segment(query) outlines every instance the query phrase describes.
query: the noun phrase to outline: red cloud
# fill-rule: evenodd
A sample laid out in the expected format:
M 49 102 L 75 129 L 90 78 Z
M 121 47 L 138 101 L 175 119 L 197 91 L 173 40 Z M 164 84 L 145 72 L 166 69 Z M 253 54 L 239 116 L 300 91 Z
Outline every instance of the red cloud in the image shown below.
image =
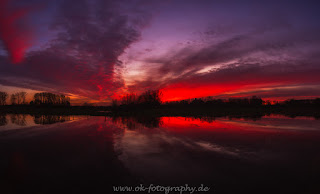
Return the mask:
M 263 86 L 266 87 L 271 87 L 291 85 L 295 85 L 318 84 L 320 81 L 319 75 L 320 69 L 316 66 L 304 64 L 305 65 L 281 65 L 282 68 L 286 69 L 286 71 L 281 71 L 280 64 L 275 65 L 263 66 L 254 65 L 248 66 L 243 65 L 238 67 L 232 67 L 213 72 L 208 73 L 204 75 L 195 75 L 192 77 L 183 79 L 179 81 L 171 83 L 162 88 L 164 101 L 170 101 L 209 96 L 215 96 L 224 95 L 225 93 L 236 92 L 240 90 L 244 93 L 251 90 L 256 90 L 256 93 L 259 94 L 259 88 Z M 292 93 L 283 93 L 289 90 L 279 91 L 275 92 L 279 94 L 291 96 L 302 95 L 299 91 L 303 90 L 301 89 L 291 90 Z M 267 92 L 259 95 L 268 96 Z M 248 95 L 256 95 L 253 92 Z M 308 92 L 312 95 L 309 88 Z M 272 93 L 276 91 L 268 91 Z M 272 95 L 276 97 L 276 94 Z
M 29 31 L 25 27 L 21 21 L 26 15 L 29 11 L 29 9 L 20 9 L 12 11 L 9 11 L 8 4 L 8 0 L 0 0 L 0 37 L 4 44 L 4 45 L 10 56 L 11 62 L 16 64 L 22 62 L 23 60 L 26 49 L 30 46 L 29 43 L 31 38 Z

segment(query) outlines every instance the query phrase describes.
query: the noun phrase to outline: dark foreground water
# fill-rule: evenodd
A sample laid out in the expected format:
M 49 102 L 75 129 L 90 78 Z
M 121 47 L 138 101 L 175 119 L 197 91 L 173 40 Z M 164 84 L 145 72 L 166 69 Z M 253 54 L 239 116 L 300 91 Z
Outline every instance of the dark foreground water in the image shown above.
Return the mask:
M 136 186 L 142 184 L 147 187 L 151 184 L 165 186 L 181 186 L 186 184 L 197 187 L 202 184 L 211 189 L 207 193 L 256 193 L 289 193 L 310 194 L 320 193 L 320 120 L 305 117 L 289 118 L 281 116 L 266 116 L 256 120 L 236 118 L 197 118 L 173 117 L 151 118 L 116 118 L 81 116 L 41 116 L 19 115 L 0 115 L 0 193 L 32 193 L 37 194 L 56 193 L 122 193 L 113 191 L 113 186 Z M 130 193 L 143 193 L 141 192 L 126 192 Z

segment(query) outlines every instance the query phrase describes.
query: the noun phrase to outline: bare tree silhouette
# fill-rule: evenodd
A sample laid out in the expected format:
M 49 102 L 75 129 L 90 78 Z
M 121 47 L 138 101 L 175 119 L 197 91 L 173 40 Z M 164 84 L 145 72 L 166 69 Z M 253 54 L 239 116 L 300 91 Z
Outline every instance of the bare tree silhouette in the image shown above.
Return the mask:
M 19 94 L 21 101 L 22 104 L 26 104 L 26 97 L 27 93 L 25 92 L 19 92 Z
M 26 104 L 26 97 L 27 93 L 25 92 L 17 92 L 13 94 L 12 93 L 10 100 L 12 105 L 17 105 Z
M 66 106 L 70 106 L 70 98 L 65 96 L 66 95 L 59 95 L 51 93 L 45 92 L 41 93 L 37 93 L 34 95 L 34 99 L 31 103 L 31 104 L 40 105 L 57 105 Z
M 8 94 L 5 92 L 0 92 L 0 106 L 5 105 L 6 105 L 7 97 L 8 99 Z
M 148 108 L 154 107 L 152 108 L 160 106 L 162 103 L 161 96 L 162 98 L 162 92 L 158 90 L 149 90 L 147 91 L 146 91 L 140 95 L 139 96 L 133 93 L 128 94 L 120 98 L 120 100 L 114 99 L 112 101 L 112 106 L 115 107 L 119 106 L 132 107 L 138 107 L 136 106 L 143 107 L 150 107 Z
M 17 98 L 15 94 L 11 94 L 10 101 L 11 101 L 11 105 L 16 105 L 17 101 Z

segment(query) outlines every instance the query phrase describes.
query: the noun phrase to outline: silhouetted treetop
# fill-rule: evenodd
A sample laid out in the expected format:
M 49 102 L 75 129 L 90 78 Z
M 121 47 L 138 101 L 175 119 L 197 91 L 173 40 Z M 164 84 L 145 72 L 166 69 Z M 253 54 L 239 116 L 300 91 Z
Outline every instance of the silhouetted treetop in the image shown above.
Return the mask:
M 34 100 L 29 104 L 40 105 L 55 105 L 66 106 L 70 106 L 70 98 L 65 96 L 66 95 L 61 95 L 45 92 L 41 92 L 43 93 L 38 93 L 34 94 Z
M 25 92 L 17 92 L 13 94 L 11 94 L 10 100 L 12 105 L 19 105 L 26 104 L 26 97 L 27 93 Z
M 112 106 L 115 107 L 119 106 L 126 107 L 138 107 L 136 106 L 143 107 L 157 107 L 161 105 L 162 103 L 162 99 L 161 101 L 162 96 L 162 92 L 158 90 L 148 90 L 139 95 L 137 95 L 133 93 L 127 94 L 121 97 L 119 100 L 115 99 L 112 100 Z
M 0 106 L 6 105 L 7 97 L 8 99 L 8 94 L 5 92 L 1 92 L 0 90 Z

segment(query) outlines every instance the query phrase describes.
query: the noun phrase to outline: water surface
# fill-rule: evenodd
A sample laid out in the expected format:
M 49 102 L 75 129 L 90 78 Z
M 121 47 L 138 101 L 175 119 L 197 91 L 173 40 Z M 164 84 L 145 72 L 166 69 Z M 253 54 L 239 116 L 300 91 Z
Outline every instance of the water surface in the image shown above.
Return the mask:
M 0 115 L 0 161 L 1 181 L 0 185 L 4 193 L 112 193 L 112 185 L 137 185 L 141 184 L 170 185 L 180 185 L 187 184 L 196 186 L 203 184 L 211 188 L 210 193 L 315 193 L 319 191 L 317 180 L 320 169 L 320 120 L 308 117 L 300 117 L 292 118 L 276 115 L 266 116 L 257 119 L 243 118 L 216 118 L 208 117 L 202 118 L 168 117 L 157 118 L 149 117 L 125 117 L 62 116 L 42 115 L 38 116 L 24 115 Z

